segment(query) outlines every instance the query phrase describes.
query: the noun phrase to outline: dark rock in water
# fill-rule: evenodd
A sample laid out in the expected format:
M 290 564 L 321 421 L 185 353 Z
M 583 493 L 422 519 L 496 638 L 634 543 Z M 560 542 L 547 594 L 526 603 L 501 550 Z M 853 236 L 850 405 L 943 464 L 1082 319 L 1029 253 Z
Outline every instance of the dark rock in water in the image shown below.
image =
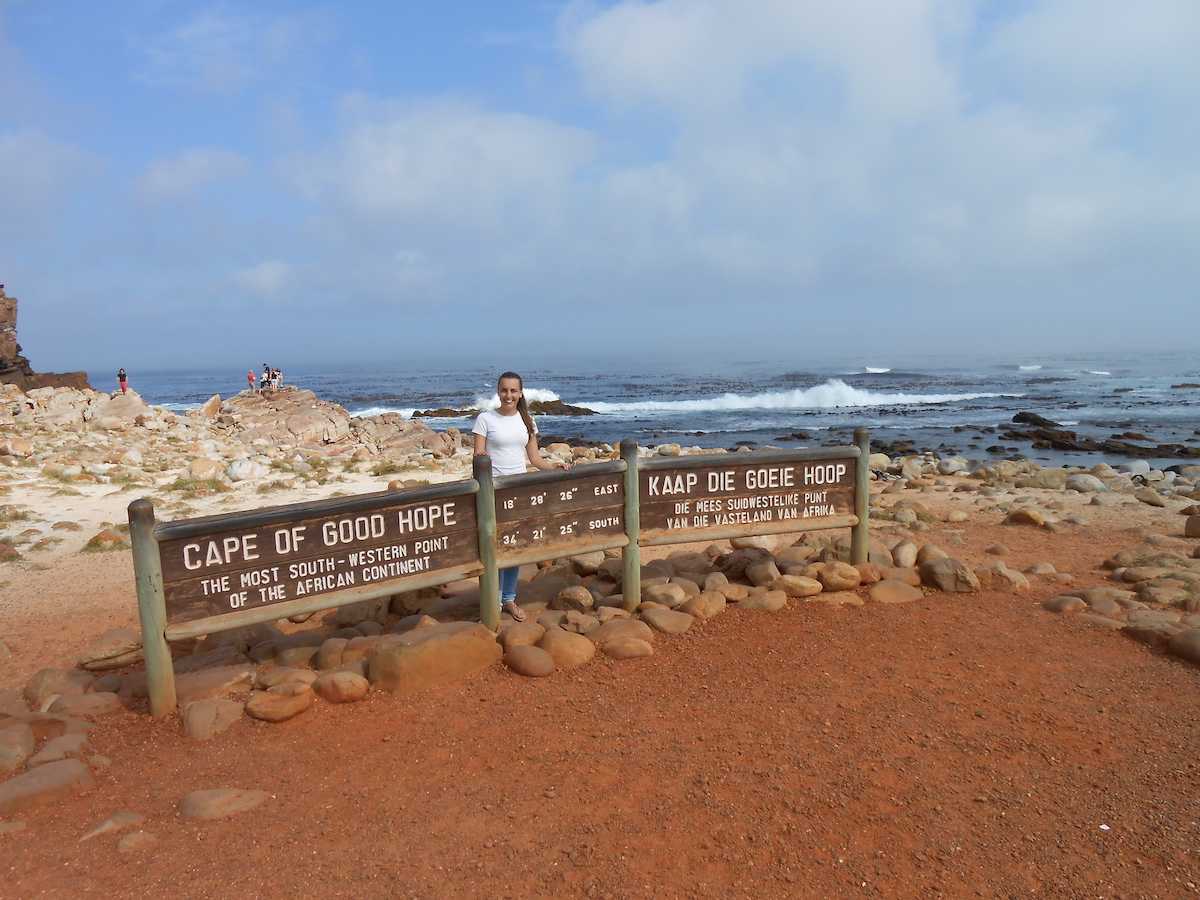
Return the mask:
M 1014 423 L 1030 425 L 1046 428 L 1061 428 L 1060 423 L 1054 422 L 1043 417 L 1035 413 L 1025 412 L 1015 414 L 1012 420 Z
M 552 401 L 535 401 L 529 404 L 529 409 L 532 414 L 539 415 L 582 416 L 595 415 L 596 411 L 585 408 L 571 405 L 558 400 Z
M 1033 449 L 1052 449 L 1060 451 L 1083 452 L 1089 453 L 1096 452 L 1128 458 L 1189 458 L 1200 457 L 1200 448 L 1185 446 L 1181 444 L 1159 444 L 1155 446 L 1144 446 L 1129 442 L 1128 435 L 1126 440 L 1117 438 L 1099 441 L 1072 431 L 1061 429 L 1038 428 L 1030 431 L 1007 430 L 1001 435 L 1006 439 L 1031 443 Z M 1136 439 L 1147 440 L 1144 436 L 1138 435 Z
M 85 372 L 55 373 L 36 373 L 28 360 L 22 355 L 22 349 L 17 340 L 16 320 L 18 302 L 17 298 L 8 296 L 0 285 L 0 383 L 15 384 L 24 391 L 46 387 L 63 387 L 84 390 L 91 390 Z
M 461 417 L 474 417 L 479 414 L 479 410 L 472 409 L 464 410 L 460 409 L 438 408 L 439 409 L 418 410 L 413 412 L 413 418 L 430 417 L 442 418 Z
M 920 452 L 912 441 L 903 439 L 892 442 L 880 441 L 873 439 L 871 441 L 871 451 L 877 453 L 883 453 L 889 456 L 895 457 L 916 454 Z
M 1173 385 L 1172 384 L 1172 389 L 1191 389 L 1200 388 L 1200 384 L 1196 383 L 1185 382 Z

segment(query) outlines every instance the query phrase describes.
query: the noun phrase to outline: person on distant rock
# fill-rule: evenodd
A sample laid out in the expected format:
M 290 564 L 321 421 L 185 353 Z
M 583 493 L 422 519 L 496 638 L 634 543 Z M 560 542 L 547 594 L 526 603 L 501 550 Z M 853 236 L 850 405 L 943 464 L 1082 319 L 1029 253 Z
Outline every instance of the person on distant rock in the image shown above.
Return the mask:
M 490 456 L 493 475 L 523 474 L 526 470 L 526 460 L 539 470 L 549 470 L 556 467 L 542 457 L 537 441 L 537 428 L 528 410 L 521 377 L 513 372 L 505 372 L 499 378 L 497 388 L 499 408 L 486 410 L 479 415 L 473 427 L 474 440 L 473 451 L 475 456 Z M 501 608 L 517 622 L 525 621 L 525 611 L 515 603 L 519 566 L 499 570 Z M 567 469 L 569 465 L 561 462 L 557 467 Z
M 261 381 L 261 387 L 264 393 L 268 391 L 270 387 L 271 371 L 269 365 L 265 363 L 263 365 L 263 371 Z
M 125 370 L 121 367 L 116 377 L 120 387 L 121 393 L 123 394 L 127 393 L 127 375 Z
M 248 389 L 250 393 L 254 393 L 256 386 L 256 377 L 253 370 L 249 370 L 247 374 L 248 384 L 249 385 Z

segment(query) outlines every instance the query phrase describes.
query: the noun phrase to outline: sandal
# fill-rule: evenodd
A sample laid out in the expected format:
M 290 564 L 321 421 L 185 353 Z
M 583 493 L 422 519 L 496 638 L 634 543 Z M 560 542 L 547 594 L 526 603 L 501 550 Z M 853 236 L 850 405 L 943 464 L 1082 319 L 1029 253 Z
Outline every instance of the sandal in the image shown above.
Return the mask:
M 526 618 L 526 614 L 524 610 L 517 605 L 514 600 L 506 601 L 502 604 L 502 610 L 507 613 L 517 622 L 523 622 Z

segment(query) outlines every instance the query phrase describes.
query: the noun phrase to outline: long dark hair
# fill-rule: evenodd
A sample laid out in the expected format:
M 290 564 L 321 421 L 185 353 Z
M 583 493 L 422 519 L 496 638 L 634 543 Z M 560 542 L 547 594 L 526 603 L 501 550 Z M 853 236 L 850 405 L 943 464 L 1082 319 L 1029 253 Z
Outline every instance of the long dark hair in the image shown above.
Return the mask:
M 535 433 L 535 427 L 528 409 L 528 405 L 523 390 L 523 379 L 515 372 L 507 371 L 500 375 L 497 382 L 497 392 L 499 389 L 499 382 L 506 379 L 510 379 L 517 380 L 522 393 L 517 405 L 517 409 L 527 429 L 528 434 L 532 437 Z

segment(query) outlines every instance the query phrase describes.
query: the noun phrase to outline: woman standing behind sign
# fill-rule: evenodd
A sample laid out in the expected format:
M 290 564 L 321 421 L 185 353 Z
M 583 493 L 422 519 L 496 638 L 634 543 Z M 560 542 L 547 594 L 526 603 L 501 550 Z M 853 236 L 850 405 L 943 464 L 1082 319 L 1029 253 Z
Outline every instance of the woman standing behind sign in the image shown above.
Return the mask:
M 520 376 L 512 372 L 505 372 L 499 378 L 497 388 L 499 408 L 495 410 L 486 410 L 478 416 L 473 429 L 475 456 L 486 455 L 490 457 L 493 475 L 523 474 L 526 470 L 526 460 L 537 469 L 548 470 L 557 467 L 542 458 L 537 442 L 537 428 L 529 413 Z M 499 570 L 501 608 L 510 614 L 515 621 L 525 621 L 525 611 L 515 603 L 515 596 L 519 566 Z M 567 469 L 569 464 L 561 463 L 558 467 Z

